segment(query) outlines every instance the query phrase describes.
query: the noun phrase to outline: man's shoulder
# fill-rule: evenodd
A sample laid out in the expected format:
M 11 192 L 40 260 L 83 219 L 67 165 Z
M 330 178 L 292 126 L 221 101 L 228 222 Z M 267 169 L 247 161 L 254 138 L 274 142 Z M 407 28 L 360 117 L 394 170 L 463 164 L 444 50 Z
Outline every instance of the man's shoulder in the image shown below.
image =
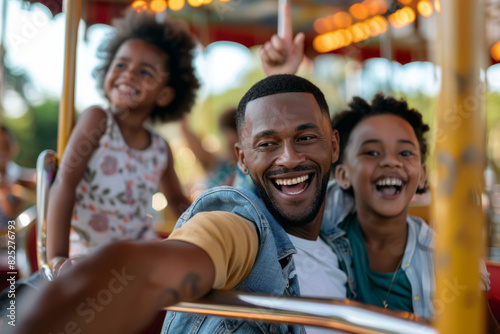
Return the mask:
M 227 186 L 220 186 L 211 188 L 203 192 L 180 217 L 178 224 L 182 224 L 198 213 L 202 212 L 219 211 L 223 211 L 235 214 L 255 223 L 257 223 L 263 219 L 264 215 L 262 211 L 262 206 L 259 202 L 259 198 L 249 190 Z

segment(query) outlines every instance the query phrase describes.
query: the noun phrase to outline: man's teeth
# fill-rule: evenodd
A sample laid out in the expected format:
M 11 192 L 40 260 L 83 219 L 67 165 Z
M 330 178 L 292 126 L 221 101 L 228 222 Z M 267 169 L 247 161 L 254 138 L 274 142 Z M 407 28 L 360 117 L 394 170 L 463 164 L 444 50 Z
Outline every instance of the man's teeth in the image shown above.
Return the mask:
M 393 178 L 385 178 L 387 179 L 382 179 L 376 182 L 376 185 L 379 186 L 402 186 L 403 183 L 401 179 Z
M 277 185 L 289 185 L 287 186 L 298 184 L 305 181 L 309 178 L 309 175 L 305 175 L 303 176 L 291 179 L 276 179 L 275 181 Z

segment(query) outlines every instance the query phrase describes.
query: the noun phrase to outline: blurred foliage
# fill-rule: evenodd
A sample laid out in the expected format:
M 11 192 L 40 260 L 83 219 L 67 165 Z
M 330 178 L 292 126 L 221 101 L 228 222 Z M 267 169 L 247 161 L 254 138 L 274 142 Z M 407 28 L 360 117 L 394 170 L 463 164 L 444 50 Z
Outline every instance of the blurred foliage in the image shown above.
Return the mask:
M 31 84 L 30 76 L 23 71 L 25 70 L 14 70 L 5 62 L 3 69 L 3 80 L 5 85 L 16 91 L 25 102 L 29 105 L 29 101 L 25 95 L 27 87 Z
M 488 96 L 486 107 L 487 127 L 487 146 L 488 160 L 490 165 L 496 173 L 497 180 L 500 180 L 500 92 L 491 92 Z
M 487 129 L 490 130 L 495 126 L 497 126 L 500 122 L 500 92 L 492 92 L 488 94 L 487 99 L 486 107 L 487 125 Z
M 57 144 L 58 101 L 48 99 L 36 106 L 30 106 L 26 113 L 22 116 L 15 119 L 4 117 L 3 121 L 13 132 L 19 144 L 20 149 L 16 161 L 19 165 L 34 168 L 36 165 L 36 160 L 38 156 L 43 150 L 48 149 L 56 150 Z
M 51 99 L 46 99 L 38 104 L 34 105 L 27 96 L 26 92 L 30 89 L 31 83 L 31 79 L 27 73 L 22 69 L 13 69 L 5 62 L 3 69 L 3 82 L 5 90 L 14 90 L 27 106 L 27 110 L 21 117 L 15 118 L 10 118 L 5 115 L 2 104 L 0 102 L 0 111 L 2 116 L 0 121 L 10 128 L 17 140 L 19 145 L 19 153 L 15 160 L 21 166 L 33 168 L 36 166 L 36 161 L 39 154 L 44 150 L 49 148 L 56 150 L 57 144 L 58 101 Z

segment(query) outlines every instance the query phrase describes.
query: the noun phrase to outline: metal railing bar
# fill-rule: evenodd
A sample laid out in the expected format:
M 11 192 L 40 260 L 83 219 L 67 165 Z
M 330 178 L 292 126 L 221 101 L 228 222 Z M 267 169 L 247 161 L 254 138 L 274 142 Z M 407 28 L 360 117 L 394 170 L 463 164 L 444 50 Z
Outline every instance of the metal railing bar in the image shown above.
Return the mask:
M 347 300 L 336 300 L 316 298 L 281 296 L 273 296 L 237 291 L 217 291 L 212 292 L 205 297 L 196 301 L 180 303 L 165 309 L 172 311 L 233 318 L 237 318 L 261 322 L 273 322 L 323 327 L 352 333 L 365 334 L 385 333 L 396 334 L 437 334 L 436 330 L 429 325 L 425 320 L 409 312 L 398 312 Z

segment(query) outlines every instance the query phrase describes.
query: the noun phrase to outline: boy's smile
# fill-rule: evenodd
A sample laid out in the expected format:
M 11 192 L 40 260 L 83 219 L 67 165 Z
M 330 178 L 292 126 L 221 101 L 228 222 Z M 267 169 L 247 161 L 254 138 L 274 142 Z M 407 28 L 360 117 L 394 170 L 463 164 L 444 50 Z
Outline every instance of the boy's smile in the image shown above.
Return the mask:
M 377 190 L 382 192 L 384 195 L 389 196 L 396 195 L 400 193 L 403 182 L 400 178 L 396 177 L 385 177 L 387 178 L 383 178 L 376 182 L 376 186 Z
M 390 114 L 382 114 L 368 117 L 357 124 L 351 133 L 344 155 L 343 167 L 353 189 L 359 211 L 372 212 L 385 217 L 402 215 L 406 216 L 408 204 L 418 188 L 424 186 L 426 177 L 425 165 L 422 164 L 419 143 L 412 127 L 407 121 L 398 116 Z

